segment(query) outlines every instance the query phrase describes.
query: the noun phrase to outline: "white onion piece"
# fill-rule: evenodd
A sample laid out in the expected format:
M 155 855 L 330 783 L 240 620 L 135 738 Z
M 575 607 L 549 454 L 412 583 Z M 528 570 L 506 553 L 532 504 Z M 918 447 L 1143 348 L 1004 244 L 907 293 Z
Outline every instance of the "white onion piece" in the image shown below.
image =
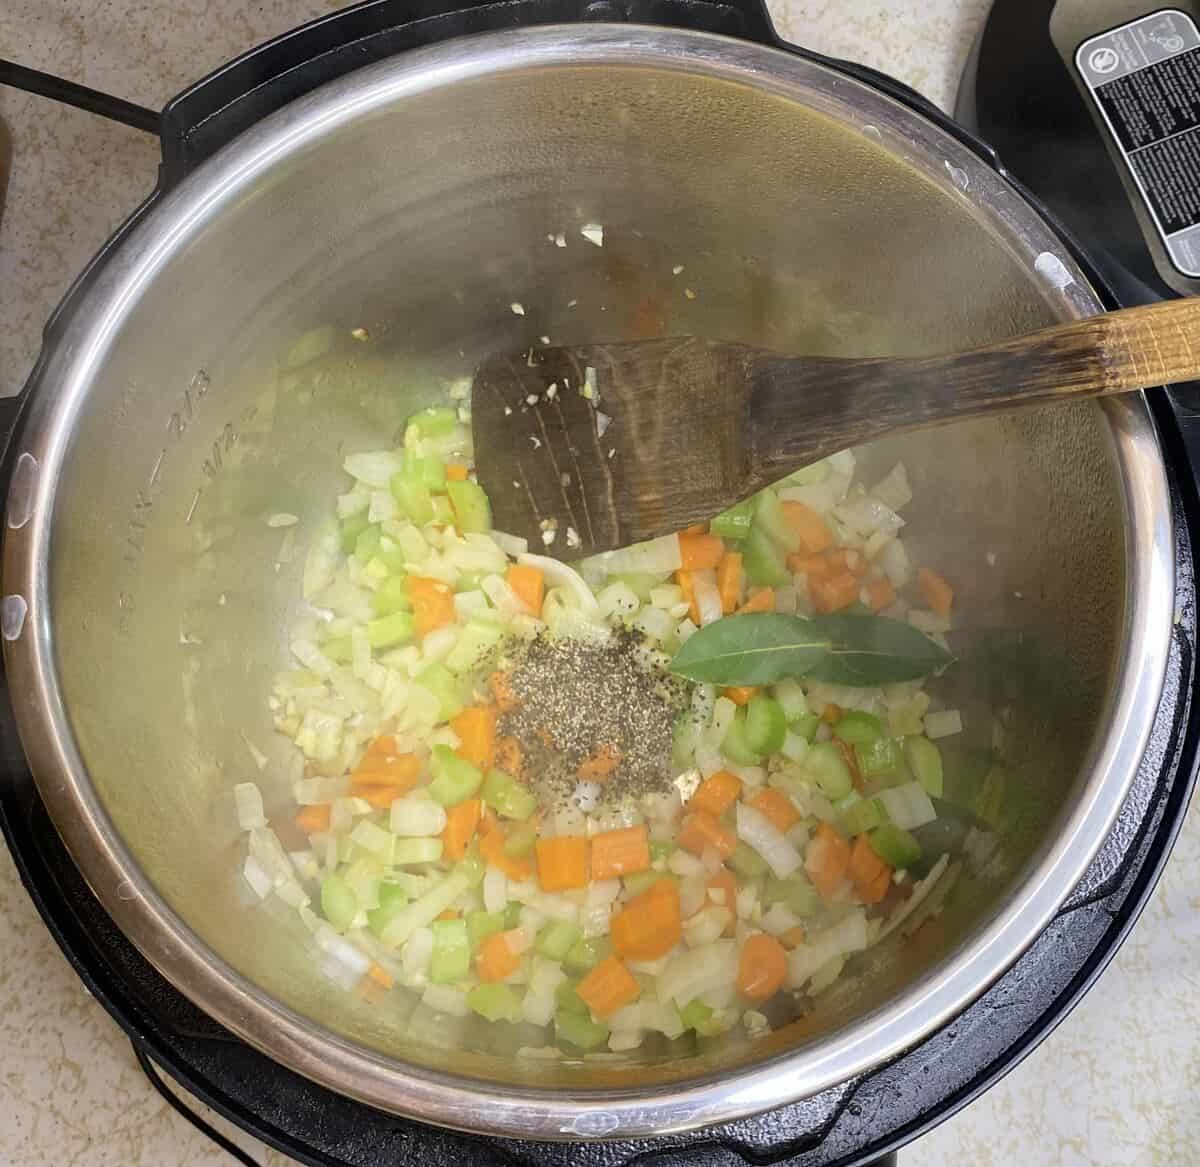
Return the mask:
M 392 477 L 403 469 L 403 463 L 401 454 L 388 451 L 375 451 L 348 455 L 344 460 L 343 468 L 353 477 L 369 486 L 382 490 L 390 487 Z
M 516 558 L 528 552 L 528 542 L 525 538 L 498 531 L 493 530 L 490 535 L 499 548 L 509 557 Z
M 517 557 L 518 563 L 537 568 L 543 572 L 548 585 L 562 587 L 570 592 L 575 598 L 581 611 L 588 615 L 594 616 L 598 610 L 597 601 L 591 589 L 575 569 L 557 560 L 542 556 L 530 554 L 523 554 Z
M 731 909 L 713 904 L 700 910 L 683 923 L 683 937 L 689 947 L 696 948 L 710 944 L 719 939 L 726 927 L 734 918 Z
M 661 1002 L 673 1001 L 682 1007 L 705 992 L 735 983 L 739 953 L 733 940 L 719 940 L 714 943 L 693 949 L 671 959 L 658 978 L 658 995 Z
M 739 801 L 736 811 L 736 828 L 738 837 L 760 855 L 767 863 L 776 877 L 784 880 L 802 866 L 802 856 L 780 831 L 762 813 Z
M 956 709 L 951 709 L 935 713 L 927 713 L 924 719 L 925 733 L 931 739 L 938 739 L 959 734 L 964 729 L 960 711 Z
M 469 1012 L 466 994 L 450 985 L 430 984 L 425 990 L 421 999 L 422 1004 L 435 1012 L 455 1016 L 466 1016 Z
M 590 559 L 588 563 L 596 563 L 608 575 L 631 573 L 669 574 L 682 568 L 682 553 L 677 533 L 624 548 L 603 553 Z
M 862 910 L 856 910 L 832 927 L 809 938 L 790 953 L 788 960 L 788 986 L 795 989 L 800 988 L 830 960 L 863 950 L 868 946 L 869 939 L 866 919 Z
M 264 814 L 262 798 L 258 787 L 253 783 L 239 783 L 233 789 L 239 829 L 249 831 L 264 827 L 268 824 Z
M 429 837 L 440 835 L 445 828 L 447 820 L 446 812 L 441 805 L 429 798 L 418 796 L 409 796 L 392 801 L 390 809 L 390 828 L 393 833 L 405 837 Z
M 928 794 L 918 782 L 913 781 L 899 786 L 880 790 L 876 796 L 883 805 L 891 822 L 905 830 L 912 830 L 935 820 L 936 812 Z
M 720 594 L 715 582 L 700 577 L 698 572 L 694 584 L 694 592 L 701 628 L 722 619 L 723 612 Z
M 508 904 L 507 884 L 507 877 L 505 872 L 490 865 L 486 870 L 483 880 L 482 889 L 484 908 L 489 913 L 501 912 Z

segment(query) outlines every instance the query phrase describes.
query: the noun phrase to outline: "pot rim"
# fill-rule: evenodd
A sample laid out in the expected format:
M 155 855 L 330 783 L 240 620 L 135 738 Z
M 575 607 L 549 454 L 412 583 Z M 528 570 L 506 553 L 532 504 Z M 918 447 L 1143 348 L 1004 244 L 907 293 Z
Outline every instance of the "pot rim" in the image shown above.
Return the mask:
M 372 111 L 418 94 L 470 80 L 536 67 L 633 66 L 697 74 L 771 92 L 857 125 L 956 197 L 982 208 L 1009 251 L 1040 277 L 1042 297 L 1062 320 L 1096 314 L 1103 307 L 1062 243 L 1029 202 L 975 154 L 916 112 L 842 73 L 782 50 L 704 33 L 648 26 L 584 24 L 489 33 L 403 54 L 332 82 L 270 116 L 214 155 L 145 215 L 104 268 L 31 381 L 26 421 L 12 449 L 14 472 L 8 498 L 0 625 L 14 711 L 38 790 L 78 867 L 113 920 L 163 976 L 207 1013 L 258 1050 L 322 1085 L 386 1111 L 466 1131 L 541 1139 L 651 1136 L 723 1123 L 809 1097 L 879 1065 L 927 1036 L 974 1000 L 1032 944 L 1076 885 L 1115 819 L 1143 754 L 1163 687 L 1174 603 L 1173 526 L 1165 471 L 1147 406 L 1139 394 L 1103 402 L 1124 493 L 1126 544 L 1125 637 L 1114 672 L 1107 731 L 1089 758 L 1090 776 L 1061 832 L 989 925 L 901 996 L 811 1044 L 729 1072 L 656 1088 L 650 1096 L 615 1090 L 571 1092 L 494 1085 L 402 1063 L 361 1047 L 275 1001 L 219 958 L 162 899 L 128 852 L 87 776 L 58 687 L 48 579 L 56 484 L 91 381 L 132 306 L 149 290 L 161 266 L 275 163 Z

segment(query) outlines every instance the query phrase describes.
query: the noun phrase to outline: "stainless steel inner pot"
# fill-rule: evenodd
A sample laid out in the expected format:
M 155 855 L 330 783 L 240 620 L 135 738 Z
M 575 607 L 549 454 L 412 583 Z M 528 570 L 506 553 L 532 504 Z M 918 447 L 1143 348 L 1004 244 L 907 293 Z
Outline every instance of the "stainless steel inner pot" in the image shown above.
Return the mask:
M 987 872 L 960 880 L 945 912 L 945 949 L 923 959 L 881 949 L 790 1028 L 695 1055 L 562 1064 L 501 1057 L 478 1040 L 456 1051 L 450 1029 L 416 1009 L 368 1006 L 322 979 L 297 918 L 249 902 L 229 789 L 246 778 L 264 784 L 269 811 L 287 806 L 285 743 L 273 736 L 266 698 L 273 672 L 284 664 L 307 539 L 341 487 L 342 454 L 391 439 L 403 418 L 492 348 L 624 337 L 646 302 L 669 303 L 669 328 L 817 355 L 941 352 L 1100 310 L 1094 294 L 1039 216 L 969 151 L 908 109 L 845 77 L 782 52 L 711 36 L 643 27 L 569 26 L 464 39 L 366 68 L 295 103 L 235 141 L 153 208 L 91 288 L 37 378 L 10 494 L 3 569 L 5 657 L 25 745 L 42 794 L 79 867 L 119 926 L 177 987 L 237 1034 L 299 1072 L 376 1106 L 449 1126 L 543 1138 L 647 1135 L 727 1120 L 811 1094 L 908 1048 L 981 992 L 1035 937 L 1075 883 L 1109 825 L 1138 764 L 1163 679 L 1173 593 L 1172 529 L 1160 452 L 1140 397 L 962 426 L 863 450 L 869 468 L 903 457 L 915 482 L 910 545 L 957 581 L 962 661 L 942 685 L 967 712 L 969 744 L 992 746 L 992 714 L 1004 714 L 1007 835 Z M 296 340 L 329 325 L 330 351 L 297 367 Z M 274 510 L 302 516 L 294 535 L 265 525 Z M 578 236 L 586 221 L 605 224 L 603 249 Z M 270 758 L 260 774 L 248 742 Z

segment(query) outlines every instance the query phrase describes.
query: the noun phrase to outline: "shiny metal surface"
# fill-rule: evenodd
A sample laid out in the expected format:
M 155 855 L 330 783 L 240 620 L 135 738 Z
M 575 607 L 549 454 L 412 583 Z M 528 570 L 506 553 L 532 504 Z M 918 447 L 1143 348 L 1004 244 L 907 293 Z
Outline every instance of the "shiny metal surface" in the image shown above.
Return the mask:
M 1160 454 L 1141 399 L 977 424 L 863 450 L 868 465 L 902 455 L 916 483 L 911 544 L 956 576 L 968 645 L 948 697 L 1009 709 L 1010 828 L 1001 865 L 957 889 L 946 913 L 946 949 L 925 965 L 871 959 L 808 1018 L 756 1044 L 735 1043 L 689 1058 L 546 1066 L 472 1046 L 452 1052 L 453 1031 L 414 1010 L 373 1010 L 319 978 L 298 922 L 246 902 L 229 787 L 250 777 L 264 784 L 269 812 L 286 807 L 285 749 L 272 735 L 264 696 L 286 656 L 285 624 L 297 601 L 305 540 L 339 488 L 341 453 L 373 444 L 485 351 L 550 333 L 557 342 L 619 337 L 647 296 L 670 299 L 672 329 L 813 353 L 922 353 L 954 348 L 1096 311 L 1100 305 L 1045 226 L 984 164 L 917 116 L 853 82 L 780 52 L 704 35 L 638 27 L 577 26 L 465 39 L 366 69 L 291 106 L 233 143 L 160 204 L 121 247 L 42 368 L 20 444 L 22 476 L 9 500 L 3 569 L 5 659 L 25 745 L 42 795 L 81 870 L 122 929 L 175 985 L 234 1032 L 301 1073 L 376 1106 L 450 1126 L 540 1138 L 635 1136 L 720 1122 L 811 1094 L 889 1058 L 962 1009 L 1032 941 L 1074 885 L 1112 820 L 1139 760 L 1161 687 L 1172 613 L 1172 531 Z M 285 357 L 296 338 L 318 325 L 369 327 L 372 345 L 338 344 L 323 358 L 292 369 Z M 552 246 L 545 235 L 591 220 L 606 224 L 606 248 Z M 302 516 L 291 550 L 262 519 L 279 509 Z M 683 263 L 694 301 L 662 288 L 664 264 Z M 258 774 L 247 741 L 270 756 Z

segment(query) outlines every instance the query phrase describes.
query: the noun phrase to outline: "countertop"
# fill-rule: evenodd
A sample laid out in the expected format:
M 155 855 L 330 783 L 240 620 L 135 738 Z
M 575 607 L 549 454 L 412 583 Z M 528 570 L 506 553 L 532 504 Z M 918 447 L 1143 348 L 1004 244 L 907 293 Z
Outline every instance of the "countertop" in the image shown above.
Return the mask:
M 988 1167 L 1018 1163 L 1025 1167 L 1149 1167 L 1200 1162 L 1200 995 L 1200 812 L 1193 811 L 1150 906 L 1115 961 L 1083 1003 L 1040 1048 L 993 1090 L 904 1153 L 904 1162 L 929 1167 Z M 169 1109 L 143 1079 L 122 1033 L 79 983 L 27 900 L 7 852 L 0 846 L 0 1163 L 6 1167 L 121 1165 L 125 1167 L 222 1167 L 232 1161 Z M 12 136 L 12 171 L 0 231 L 0 396 L 17 391 L 35 357 L 40 325 L 86 260 L 153 184 L 157 145 L 145 135 L 44 100 L 0 88 L 0 118 Z M 154 107 L 215 66 L 265 38 L 339 6 L 319 0 L 176 0 L 6 0 L 0 7 L 0 55 Z M 789 40 L 890 71 L 944 106 L 951 104 L 960 69 L 987 8 L 984 0 L 775 0 L 770 6 L 780 32 Z M 290 1159 L 255 1144 L 258 1160 L 276 1167 Z M 235 1132 L 236 1141 L 250 1149 L 255 1141 Z

